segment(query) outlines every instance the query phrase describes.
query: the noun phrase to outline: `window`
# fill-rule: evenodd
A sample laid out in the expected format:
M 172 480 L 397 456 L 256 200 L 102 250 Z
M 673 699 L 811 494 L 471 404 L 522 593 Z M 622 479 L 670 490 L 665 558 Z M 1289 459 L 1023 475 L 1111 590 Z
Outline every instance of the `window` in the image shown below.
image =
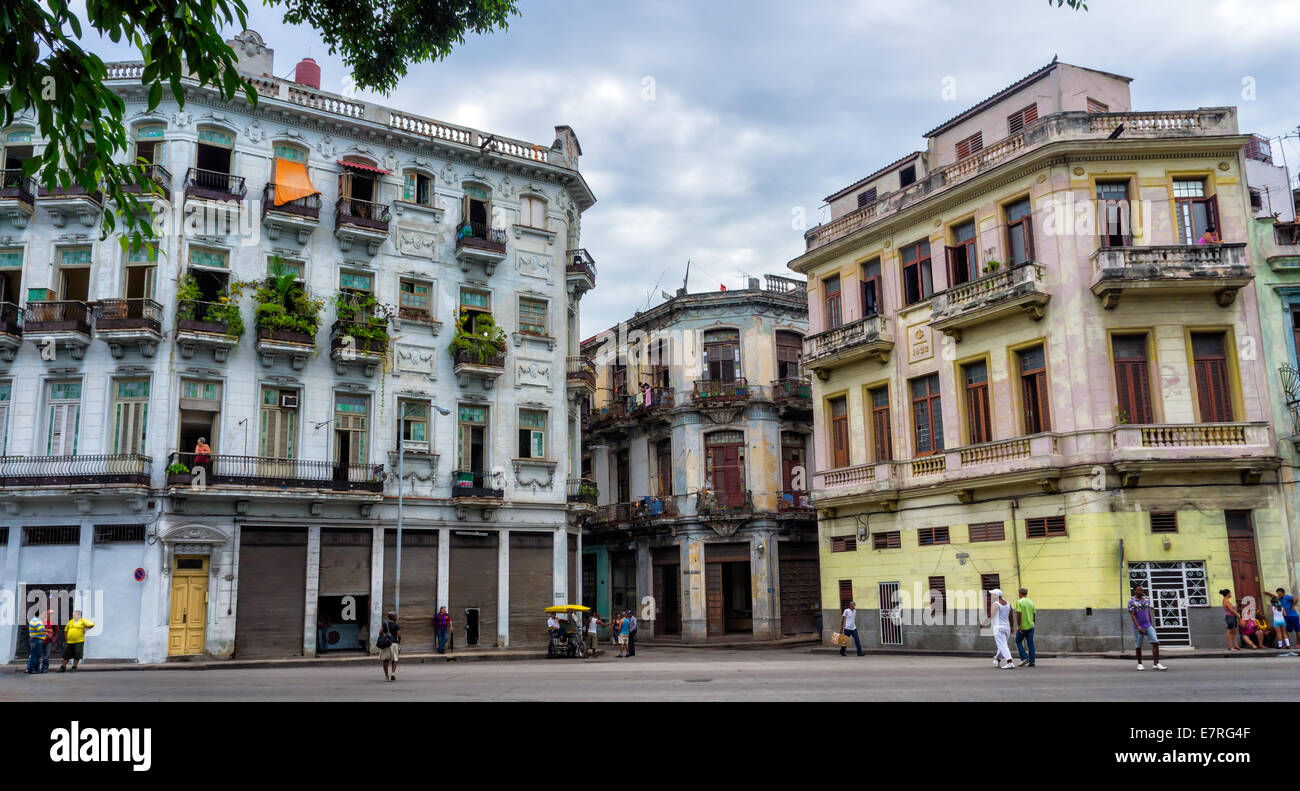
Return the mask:
M 908 305 L 914 304 L 930 297 L 933 291 L 929 240 L 923 240 L 902 248 L 901 253 L 903 268 L 904 302 Z
M 1153 422 L 1147 358 L 1147 335 L 1143 334 L 1116 335 L 1111 338 L 1115 370 L 1117 401 L 1117 421 L 1122 424 L 1149 424 Z
M 161 125 L 146 125 L 138 127 L 135 132 L 135 162 L 141 162 L 147 165 L 165 165 L 164 146 L 165 127 Z
M 1031 261 L 1034 257 L 1033 218 L 1030 200 L 1026 198 L 1007 206 L 1005 210 L 1008 233 L 1009 264 L 1013 266 Z
M 944 527 L 922 528 L 918 529 L 917 533 L 918 537 L 918 545 L 923 546 L 940 545 L 949 543 L 949 528 L 945 526 Z
M 490 198 L 487 189 L 481 186 L 465 183 L 462 204 L 462 235 L 468 226 L 470 237 L 484 239 L 488 237 L 489 226 L 492 215 Z
M 155 292 L 157 252 L 157 246 L 151 251 L 147 245 L 142 245 L 139 249 L 131 245 L 126 254 L 125 269 L 123 281 L 123 297 L 127 299 L 140 299 L 153 298 Z
M 932 374 L 911 381 L 916 455 L 921 456 L 927 455 L 943 450 L 943 427 L 938 374 Z
M 432 287 L 430 283 L 402 278 L 399 285 L 399 318 L 420 321 L 432 321 L 431 298 Z
M 472 331 L 478 316 L 491 316 L 491 294 L 486 291 L 471 289 L 462 289 L 460 293 L 460 309 L 462 320 L 467 319 L 465 326 Z
M 1001 590 L 1000 575 L 993 573 L 986 574 L 981 574 L 981 588 L 984 605 L 984 616 L 987 618 L 993 616 L 993 605 L 994 599 L 989 592 L 996 589 Z
M 1201 422 L 1206 423 L 1231 422 L 1233 418 L 1231 393 L 1229 384 L 1225 337 L 1223 332 L 1191 333 L 1195 378 Z
M 842 307 L 840 278 L 837 274 L 823 280 L 825 296 L 824 308 L 825 329 L 829 330 L 842 325 Z
M 369 397 L 362 395 L 340 394 L 335 395 L 334 440 L 335 462 L 341 469 L 336 475 L 347 476 L 347 466 L 367 464 L 368 459 L 367 442 Z
M 1108 113 L 1109 109 L 1108 105 L 1090 97 L 1087 97 L 1086 102 L 1086 111 L 1089 113 Z
M 901 531 L 889 531 L 872 534 L 874 550 L 901 548 Z
M 76 455 L 78 434 L 80 403 L 82 386 L 80 382 L 49 382 L 47 386 L 48 418 L 45 456 L 67 456 Z
M 928 579 L 928 587 L 930 599 L 930 609 L 935 615 L 946 614 L 946 587 L 945 578 L 941 576 L 930 576 Z
M 947 268 L 950 287 L 964 283 L 977 276 L 976 235 L 975 224 L 973 220 L 958 225 L 953 228 L 954 245 L 946 247 Z
M 547 416 L 545 412 L 534 410 L 519 410 L 519 458 L 542 459 L 546 457 L 546 424 Z
M 404 173 L 402 200 L 424 206 L 432 206 L 434 202 L 433 181 L 431 177 L 423 173 L 407 169 Z
M 458 410 L 458 448 L 457 469 L 465 471 L 483 473 L 487 473 L 486 442 L 486 433 L 488 426 L 487 407 L 466 405 L 461 405 Z
M 91 251 L 90 247 L 77 247 L 73 248 L 60 248 L 59 253 L 59 265 L 57 274 L 58 300 L 85 302 L 89 300 L 90 283 Z
M 802 336 L 796 333 L 782 330 L 778 330 L 775 334 L 777 369 L 778 379 L 791 379 L 800 377 L 800 359 L 802 347 Z
M 989 522 L 987 523 L 977 523 L 968 525 L 968 541 L 972 543 L 979 542 L 1001 541 L 1005 539 L 1004 523 L 1000 522 Z
M 215 453 L 221 451 L 219 446 L 221 399 L 221 383 L 182 379 L 180 385 L 180 397 L 178 407 L 179 419 L 175 428 L 179 451 L 187 455 L 182 456 L 182 462 L 192 458 L 190 454 L 196 447 L 199 438 L 204 438 Z
M 531 196 L 523 196 L 520 201 L 520 224 L 529 227 L 543 229 L 547 228 L 546 215 L 546 202 L 540 198 Z
M 782 474 L 781 485 L 783 490 L 789 492 L 807 487 L 796 486 L 796 470 L 806 469 L 805 458 L 807 441 L 805 435 L 797 432 L 787 431 L 781 431 L 781 452 Z
M 848 609 L 849 605 L 854 601 L 852 580 L 839 580 L 840 608 L 842 610 Z
M 1264 207 L 1263 200 L 1263 194 L 1259 189 L 1251 188 L 1249 190 L 1250 204 L 1252 212 L 1257 212 L 1262 211 Z
M 662 497 L 671 496 L 673 492 L 672 446 L 670 437 L 656 441 L 655 446 L 657 495 Z
M 1097 193 L 1100 244 L 1105 247 L 1127 246 L 1131 244 L 1131 209 L 1128 197 L 1128 181 L 1098 182 Z
M 705 486 L 716 496 L 718 505 L 725 508 L 737 508 L 746 504 L 746 491 L 744 445 L 744 434 L 739 431 L 718 431 L 705 436 L 706 455 Z
M 6 172 L 4 186 L 11 186 L 21 178 L 21 169 L 25 161 L 34 155 L 34 148 L 32 144 L 32 132 L 28 130 L 13 130 L 7 132 L 4 137 L 3 154 L 3 167 Z
M 425 453 L 429 452 L 430 447 L 429 416 L 429 403 L 422 401 L 401 399 L 398 403 L 399 426 L 400 440 L 406 452 Z
M 1067 535 L 1066 528 L 1066 521 L 1064 516 L 1054 516 L 1026 519 L 1026 538 L 1037 538 L 1054 537 Z
M 860 209 L 877 201 L 877 187 L 872 187 L 858 194 L 857 199 L 857 204 Z
M 109 525 L 94 525 L 94 544 L 123 543 L 130 543 L 143 542 L 145 538 L 145 524 L 113 524 Z
M 899 170 L 900 185 L 900 189 L 909 185 L 916 181 L 916 169 L 915 165 L 909 165 Z
M 987 364 L 983 361 L 977 361 L 961 367 L 965 391 L 965 396 L 968 437 L 970 444 L 979 444 L 991 441 L 991 423 L 988 385 Z
M 27 527 L 23 529 L 23 546 L 77 545 L 80 543 L 80 527 L 76 524 L 66 526 L 51 526 Z
M 189 251 L 189 262 L 191 266 L 210 268 L 228 269 L 228 252 L 196 247 L 191 247 Z
M 300 146 L 288 143 L 275 143 L 273 146 L 273 158 L 286 160 L 299 163 L 306 163 L 308 159 L 308 151 L 304 148 Z
M 850 465 L 849 439 L 849 427 L 847 409 L 847 398 L 841 397 L 830 400 L 830 414 L 832 445 L 832 468 L 843 468 Z
M 299 395 L 297 390 L 263 387 L 259 429 L 259 456 L 268 459 L 293 459 L 295 451 Z
M 112 452 L 119 455 L 144 453 L 150 386 L 149 380 L 116 380 L 114 384 L 114 392 Z
M 631 501 L 630 488 L 630 463 L 628 450 L 624 448 L 616 452 L 614 465 L 615 487 L 618 496 L 617 503 L 627 503 Z
M 22 249 L 11 249 L 9 250 L 0 250 L 0 303 L 21 304 L 22 296 L 23 254 Z M 11 317 L 6 317 L 4 321 L 13 321 Z
M 881 260 L 877 258 L 862 264 L 861 301 L 861 311 L 864 318 L 883 312 L 883 287 L 881 275 Z
M 713 381 L 734 382 L 740 375 L 740 340 L 739 331 L 734 329 L 707 330 L 703 335 L 705 371 L 706 378 Z
M 849 552 L 856 551 L 857 545 L 856 537 L 834 537 L 832 540 L 832 552 Z
M 218 129 L 200 128 L 196 151 L 195 168 L 199 171 L 195 176 L 199 186 L 222 190 L 229 190 L 228 177 L 231 172 L 234 137 L 231 133 Z
M 871 412 L 871 426 L 874 461 L 879 462 L 892 460 L 892 432 L 888 385 L 874 388 L 868 391 L 868 396 Z
M 1021 131 L 1026 126 L 1035 122 L 1038 118 L 1036 104 L 1027 107 L 1014 113 L 1008 117 L 1008 134 L 1013 135 Z
M 12 392 L 12 384 L 8 382 L 0 382 L 0 456 L 6 455 L 8 415 Z
M 1205 195 L 1205 179 L 1175 179 L 1173 183 L 1176 220 L 1181 244 L 1196 244 L 1207 231 L 1219 233 L 1217 198 Z
M 519 332 L 535 335 L 546 335 L 547 311 L 547 303 L 542 300 L 524 298 L 520 297 L 519 302 Z
M 956 155 L 958 160 L 963 159 L 983 149 L 982 138 L 982 132 L 978 132 L 969 137 L 961 140 L 956 143 Z
M 1150 512 L 1150 528 L 1152 533 L 1174 533 L 1178 532 L 1177 525 L 1177 511 L 1166 511 L 1164 512 Z
M 376 219 L 375 205 L 378 201 L 380 183 L 375 162 L 361 157 L 348 156 L 338 164 L 342 165 L 338 178 L 338 187 L 339 213 L 366 219 Z
M 1050 430 L 1050 419 L 1045 362 L 1045 351 L 1042 345 L 1016 352 L 1020 371 L 1021 394 L 1024 418 L 1024 431 L 1026 435 L 1041 433 Z

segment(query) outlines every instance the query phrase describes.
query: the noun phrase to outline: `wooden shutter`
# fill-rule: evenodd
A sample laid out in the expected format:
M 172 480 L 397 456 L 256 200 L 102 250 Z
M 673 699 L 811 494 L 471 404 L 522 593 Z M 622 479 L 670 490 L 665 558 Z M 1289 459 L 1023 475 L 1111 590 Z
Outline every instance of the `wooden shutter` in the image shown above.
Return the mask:
M 875 202 L 877 197 L 877 187 L 872 187 L 858 194 L 857 199 L 858 208 L 860 208 Z
M 889 405 L 887 388 L 882 387 L 871 391 L 872 405 L 872 425 L 874 449 L 874 459 L 878 462 L 892 460 L 892 436 Z
M 930 605 L 932 609 L 939 613 L 946 613 L 946 585 L 945 578 L 941 576 L 932 576 L 928 578 L 930 597 Z
M 1000 574 L 981 574 L 981 587 L 984 605 L 984 613 L 985 617 L 991 617 L 993 611 L 992 609 L 993 599 L 989 592 L 995 589 L 1001 589 Z
M 966 388 L 968 425 L 970 444 L 978 444 L 988 442 L 991 438 L 991 424 L 989 409 L 987 366 L 981 362 L 964 367 L 963 374 L 967 381 Z
M 79 415 L 79 403 L 57 403 L 50 406 L 50 416 L 49 435 L 47 445 L 47 455 L 56 456 L 75 455 L 77 442 L 77 430 Z
M 1145 350 L 1145 336 L 1122 336 L 1114 339 L 1116 356 L 1115 365 L 1117 396 L 1117 404 L 1123 418 L 1127 423 L 1140 425 L 1152 423 L 1152 407 L 1151 403 L 1148 368 Z M 1121 344 L 1125 345 L 1134 344 L 1128 349 L 1121 350 Z M 1122 352 L 1128 355 L 1121 358 Z
M 850 603 L 854 601 L 853 592 L 852 580 L 839 580 L 840 606 L 841 610 L 847 609 Z
M 1191 337 L 1201 422 L 1230 422 L 1232 418 L 1231 397 L 1225 352 L 1226 340 L 1223 334 L 1195 333 Z
M 832 539 L 832 552 L 846 552 L 855 551 L 857 547 L 855 537 L 836 537 Z
M 990 522 L 986 523 L 969 524 L 968 529 L 970 542 L 976 542 L 999 541 L 1005 540 L 1005 532 L 1003 522 Z
M 841 398 L 832 401 L 831 408 L 833 448 L 833 467 L 838 468 L 848 467 L 850 463 L 849 442 L 849 430 L 846 400 Z
M 1026 520 L 1026 538 L 1041 538 L 1067 535 L 1065 517 L 1061 516 L 1035 518 Z
M 142 454 L 144 450 L 144 442 L 147 423 L 147 401 L 118 401 L 115 406 L 114 421 L 113 450 L 114 454 Z
M 873 534 L 873 549 L 888 549 L 901 547 L 901 531 L 890 531 Z

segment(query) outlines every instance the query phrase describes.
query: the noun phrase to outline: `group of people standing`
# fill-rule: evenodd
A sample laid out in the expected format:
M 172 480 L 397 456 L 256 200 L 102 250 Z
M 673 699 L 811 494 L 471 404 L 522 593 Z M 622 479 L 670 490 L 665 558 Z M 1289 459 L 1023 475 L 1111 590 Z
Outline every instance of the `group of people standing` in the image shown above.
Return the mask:
M 1015 629 L 1015 641 L 1020 659 L 1019 666 L 1036 667 L 1036 653 L 1034 639 L 1036 605 L 1028 596 L 1028 589 L 1023 587 L 1019 589 L 1020 596 L 1014 607 L 1005 599 L 1000 589 L 994 589 L 988 592 L 991 601 L 990 617 L 981 623 L 982 628 L 993 627 L 996 651 L 995 658 L 995 667 L 1001 669 L 1014 669 L 1017 665 L 1013 664 L 1008 642 L 1013 625 Z
M 1273 593 L 1267 593 L 1270 602 L 1265 611 L 1254 611 L 1249 596 L 1243 613 L 1233 601 L 1230 590 L 1224 589 L 1220 591 L 1225 619 L 1225 637 L 1229 652 L 1241 651 L 1243 641 L 1248 649 L 1255 650 L 1273 647 L 1279 650 L 1291 651 L 1293 634 L 1300 642 L 1300 615 L 1296 609 L 1296 599 L 1283 588 L 1279 588 Z
M 49 608 L 43 616 L 33 615 L 27 625 L 29 654 L 25 674 L 42 674 L 48 672 L 50 659 L 59 629 L 54 610 Z M 64 628 L 64 646 L 61 663 L 58 672 L 68 672 L 68 661 L 72 662 L 72 671 L 78 670 L 80 662 L 84 657 L 84 647 L 86 631 L 94 628 L 95 624 L 89 620 L 84 618 L 80 610 L 74 610 L 71 618 Z
M 598 628 L 602 626 L 610 626 L 612 643 L 618 646 L 619 652 L 616 658 L 621 658 L 635 656 L 635 639 L 637 631 L 637 620 L 631 610 L 615 614 L 612 622 L 603 621 L 598 612 L 584 613 L 582 623 L 577 623 L 576 614 L 570 613 L 577 631 L 585 639 L 587 650 L 585 656 L 589 659 L 595 657 L 598 638 Z M 569 631 L 563 621 L 552 614 L 547 618 L 547 628 L 553 637 L 559 638 Z

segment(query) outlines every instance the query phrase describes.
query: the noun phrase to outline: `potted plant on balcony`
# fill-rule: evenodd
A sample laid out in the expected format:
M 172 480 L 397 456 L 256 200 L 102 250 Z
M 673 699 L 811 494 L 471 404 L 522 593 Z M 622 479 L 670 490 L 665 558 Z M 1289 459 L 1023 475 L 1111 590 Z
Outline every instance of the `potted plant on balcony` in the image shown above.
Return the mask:
M 217 297 L 215 302 L 203 302 L 203 294 L 195 277 L 191 274 L 185 274 L 180 281 L 178 291 L 178 318 L 182 321 L 193 323 L 188 329 L 196 329 L 220 333 L 237 338 L 243 335 L 244 327 L 239 303 L 244 283 L 231 283 L 225 292 Z
M 994 273 L 1000 269 L 1001 263 L 995 259 L 991 259 L 986 261 L 982 270 L 982 273 L 986 275 Z
M 358 294 L 354 292 L 340 292 L 335 295 L 334 303 L 338 322 L 347 326 L 341 329 L 342 335 L 353 337 L 357 350 L 381 354 L 386 354 L 389 340 L 388 325 L 391 314 L 389 307 L 381 304 L 370 294 Z
M 168 485 L 189 485 L 192 480 L 189 467 L 182 463 L 172 463 L 166 469 Z
M 271 258 L 271 274 L 258 286 L 255 296 L 257 303 L 255 314 L 260 338 L 313 345 L 324 300 L 310 298 L 295 272 L 285 269 L 279 255 Z
M 504 331 L 497 327 L 492 316 L 487 314 L 471 314 L 462 310 L 454 336 L 449 347 L 449 352 L 457 362 L 479 365 L 487 365 L 506 351 L 507 341 Z M 469 327 L 472 316 L 473 328 Z

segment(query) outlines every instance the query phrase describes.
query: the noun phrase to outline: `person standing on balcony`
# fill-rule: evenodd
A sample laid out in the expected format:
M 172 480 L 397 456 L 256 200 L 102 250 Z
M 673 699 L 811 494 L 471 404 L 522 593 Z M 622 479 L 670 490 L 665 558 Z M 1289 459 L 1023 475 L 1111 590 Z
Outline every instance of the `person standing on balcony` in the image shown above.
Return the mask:
M 1198 245 L 1218 244 L 1222 241 L 1218 234 L 1216 229 L 1212 226 L 1208 226 L 1205 231 L 1197 242 Z
M 860 642 L 856 625 L 856 602 L 850 601 L 847 608 L 842 612 L 841 632 L 845 637 L 852 636 L 858 657 L 864 655 Z M 840 645 L 840 656 L 846 656 L 847 652 L 847 644 Z
M 205 483 L 207 477 L 210 472 L 211 456 L 212 451 L 210 447 L 207 443 L 205 437 L 200 437 L 197 441 L 194 453 L 194 467 L 203 469 Z

